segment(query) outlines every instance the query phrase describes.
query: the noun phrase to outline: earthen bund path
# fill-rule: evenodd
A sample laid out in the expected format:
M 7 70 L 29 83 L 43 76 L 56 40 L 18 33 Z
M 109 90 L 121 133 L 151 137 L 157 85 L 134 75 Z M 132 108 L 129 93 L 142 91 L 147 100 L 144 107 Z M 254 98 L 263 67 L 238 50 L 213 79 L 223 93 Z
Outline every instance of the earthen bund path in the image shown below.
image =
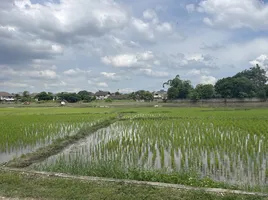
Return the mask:
M 24 175 L 34 175 L 42 177 L 52 177 L 68 179 L 73 180 L 79 180 L 93 182 L 109 182 L 133 185 L 141 185 L 157 187 L 166 188 L 171 188 L 183 190 L 194 191 L 199 191 L 201 190 L 205 192 L 211 193 L 215 193 L 223 195 L 226 194 L 250 195 L 255 196 L 268 197 L 268 194 L 256 192 L 249 192 L 237 190 L 233 190 L 217 188 L 209 188 L 195 187 L 176 184 L 172 184 L 156 182 L 139 181 L 131 180 L 120 179 L 106 178 L 99 177 L 83 176 L 77 176 L 61 173 L 43 172 L 24 169 L 10 168 L 4 167 L 0 167 L 0 170 L 8 172 L 18 172 Z M 0 200 L 3 199 L 10 199 L 8 198 L 0 197 Z

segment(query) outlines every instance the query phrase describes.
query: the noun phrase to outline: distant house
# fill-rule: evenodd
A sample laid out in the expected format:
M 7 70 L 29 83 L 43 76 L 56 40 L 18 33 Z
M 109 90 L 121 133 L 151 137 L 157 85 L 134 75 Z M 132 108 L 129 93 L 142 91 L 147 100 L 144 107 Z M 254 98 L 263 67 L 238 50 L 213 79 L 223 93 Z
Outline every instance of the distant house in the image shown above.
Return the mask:
M 115 100 L 125 100 L 129 99 L 129 95 L 127 94 L 121 94 L 115 95 L 117 94 L 111 94 L 113 95 L 109 96 L 110 99 Z
M 0 92 L 0 100 L 3 101 L 14 101 L 15 99 L 15 95 L 7 93 L 8 92 Z
M 102 100 L 106 99 L 110 96 L 110 92 L 106 91 L 99 91 L 95 93 L 96 99 L 98 100 Z
M 157 100 L 161 100 L 162 98 L 162 100 L 167 98 L 167 92 L 163 90 L 159 90 L 161 91 L 154 92 L 154 99 Z

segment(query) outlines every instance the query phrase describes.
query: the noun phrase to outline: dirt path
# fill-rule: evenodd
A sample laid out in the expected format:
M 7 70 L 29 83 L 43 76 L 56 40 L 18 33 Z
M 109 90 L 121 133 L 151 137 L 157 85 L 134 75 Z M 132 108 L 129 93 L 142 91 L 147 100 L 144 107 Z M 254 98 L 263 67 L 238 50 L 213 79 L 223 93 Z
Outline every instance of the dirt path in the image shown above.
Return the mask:
M 217 188 L 204 188 L 187 186 L 183 185 L 154 182 L 141 181 L 129 180 L 120 179 L 106 178 L 99 177 L 81 176 L 77 176 L 60 173 L 42 172 L 30 170 L 23 169 L 9 168 L 0 168 L 0 170 L 9 171 L 19 172 L 23 174 L 30 175 L 34 175 L 42 177 L 55 177 L 69 179 L 73 180 L 73 179 L 86 181 L 107 182 L 122 183 L 127 184 L 144 185 L 158 187 L 179 189 L 193 191 L 197 191 L 201 190 L 210 193 L 215 193 L 224 195 L 225 194 L 231 194 L 248 195 L 266 197 L 268 197 L 268 194 L 261 193 L 255 192 L 249 192 L 237 190 L 233 190 Z

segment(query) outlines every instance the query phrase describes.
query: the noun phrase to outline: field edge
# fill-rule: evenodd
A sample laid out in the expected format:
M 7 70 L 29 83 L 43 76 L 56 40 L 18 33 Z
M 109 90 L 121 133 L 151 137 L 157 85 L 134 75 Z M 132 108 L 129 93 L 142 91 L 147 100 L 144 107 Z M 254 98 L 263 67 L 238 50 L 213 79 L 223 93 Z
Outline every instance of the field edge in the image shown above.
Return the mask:
M 222 190 L 210 188 L 197 188 L 180 185 L 135 181 L 90 177 L 84 177 L 72 176 L 64 174 L 42 172 L 26 171 L 22 169 L 0 168 L 0 196 L 13 197 L 30 198 L 53 199 L 64 198 L 68 197 L 72 199 L 76 198 L 83 199 L 140 199 L 185 199 L 185 200 L 197 198 L 200 200 L 211 199 L 216 199 L 223 200 L 227 199 L 234 200 L 248 200 L 252 199 L 259 200 L 268 200 L 268 194 L 241 192 L 243 191 Z

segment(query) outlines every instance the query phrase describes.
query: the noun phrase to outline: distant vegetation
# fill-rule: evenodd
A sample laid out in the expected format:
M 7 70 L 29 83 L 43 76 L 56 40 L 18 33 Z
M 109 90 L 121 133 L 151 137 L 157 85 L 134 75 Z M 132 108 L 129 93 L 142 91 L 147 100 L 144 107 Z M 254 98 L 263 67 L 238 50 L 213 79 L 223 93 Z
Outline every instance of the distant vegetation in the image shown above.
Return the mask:
M 258 65 L 256 66 L 238 73 L 232 77 L 228 77 L 220 79 L 216 82 L 215 86 L 208 84 L 199 84 L 194 88 L 189 80 L 181 80 L 179 74 L 173 79 L 169 80 L 163 84 L 163 87 L 169 86 L 167 93 L 168 99 L 186 99 L 197 100 L 201 99 L 222 98 L 254 98 L 254 97 L 266 100 L 268 96 L 268 87 L 267 83 L 268 79 L 266 75 L 266 71 Z
M 258 98 L 264 101 L 266 101 L 268 97 L 268 87 L 267 80 L 268 82 L 267 72 L 258 65 L 256 66 L 238 73 L 233 76 L 220 79 L 214 85 L 210 84 L 199 84 L 194 87 L 189 80 L 182 80 L 178 74 L 174 78 L 163 83 L 163 88 L 168 87 L 167 92 L 163 90 L 159 91 L 161 93 L 142 90 L 137 91 L 127 94 L 123 94 L 118 92 L 112 93 L 108 91 L 99 91 L 94 93 L 84 90 L 74 93 L 62 92 L 55 94 L 43 91 L 42 93 L 30 94 L 27 90 L 20 94 L 15 94 L 13 95 L 17 101 L 26 102 L 38 101 L 40 103 L 47 101 L 65 101 L 70 103 L 83 102 L 91 102 L 97 100 L 105 100 L 105 102 L 111 102 L 114 100 L 124 100 L 147 101 L 153 101 L 154 98 L 159 99 L 166 100 L 185 99 L 193 101 L 197 101 L 201 99 L 223 99 L 236 98 L 240 99 L 249 98 Z M 153 97 L 156 94 L 161 95 Z

